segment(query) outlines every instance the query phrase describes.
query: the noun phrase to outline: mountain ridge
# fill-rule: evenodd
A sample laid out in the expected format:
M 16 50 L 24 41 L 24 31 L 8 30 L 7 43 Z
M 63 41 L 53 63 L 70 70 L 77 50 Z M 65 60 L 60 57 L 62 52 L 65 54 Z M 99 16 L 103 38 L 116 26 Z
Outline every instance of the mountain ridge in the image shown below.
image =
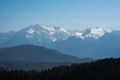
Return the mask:
M 86 31 L 73 30 L 65 29 L 60 27 L 48 26 L 41 26 L 37 24 L 35 25 L 31 25 L 26 28 L 20 30 L 15 32 L 7 33 L 0 33 L 0 46 L 1 48 L 5 47 L 9 47 L 19 45 L 30 44 L 34 45 L 41 46 L 52 49 L 68 54 L 75 56 L 82 57 L 102 58 L 109 57 L 117 57 L 118 54 L 119 56 L 120 50 L 119 51 L 120 45 L 118 44 L 120 40 L 120 32 L 119 30 L 115 30 L 107 27 L 95 27 L 84 30 Z M 114 55 L 114 51 L 116 52 Z M 110 55 L 107 54 L 110 53 Z
M 88 37 L 92 37 L 95 39 L 97 39 L 93 37 L 96 35 L 96 38 L 97 36 L 100 37 L 104 36 L 104 33 L 112 33 L 113 31 L 117 31 L 116 30 L 106 27 L 92 27 L 82 31 L 78 30 L 72 30 L 66 29 L 62 27 L 48 26 L 41 26 L 38 24 L 34 24 L 36 25 L 30 25 L 27 27 L 17 31 L 3 32 L 5 33 L 9 33 L 22 32 L 26 33 L 26 37 L 28 38 L 32 37 L 33 34 L 36 33 L 40 35 L 40 31 L 41 33 L 44 32 L 48 35 L 51 36 L 53 36 L 55 34 L 59 34 L 57 32 L 65 33 L 67 36 L 67 38 L 65 35 L 66 39 L 61 38 L 64 40 L 68 39 L 69 36 L 78 36 L 76 37 L 82 36 L 81 40 L 82 39 L 83 39 L 84 36 L 85 38 Z

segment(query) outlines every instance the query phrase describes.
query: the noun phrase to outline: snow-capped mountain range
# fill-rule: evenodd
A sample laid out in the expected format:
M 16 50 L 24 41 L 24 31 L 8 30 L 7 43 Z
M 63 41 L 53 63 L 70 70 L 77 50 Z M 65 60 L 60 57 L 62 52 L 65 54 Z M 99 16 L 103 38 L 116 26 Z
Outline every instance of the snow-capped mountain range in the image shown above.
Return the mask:
M 28 28 L 24 29 L 24 31 L 26 34 L 26 38 L 31 39 L 35 37 L 37 34 L 39 37 L 39 42 L 40 40 L 41 35 L 43 38 L 41 39 L 44 39 L 45 38 L 50 40 L 54 42 L 57 40 L 65 40 L 69 38 L 70 36 L 74 36 L 79 38 L 82 39 L 89 38 L 98 39 L 102 37 L 102 35 L 103 37 L 105 33 L 111 33 L 114 31 L 111 29 L 106 27 L 102 27 L 90 28 L 82 32 L 80 31 L 71 30 L 73 31 L 60 27 L 46 26 L 41 26 L 37 24 L 35 25 L 30 25 Z
M 22 33 L 24 34 L 26 38 L 31 39 L 32 39 L 37 36 L 39 36 L 38 39 L 39 42 L 41 39 L 48 39 L 54 42 L 54 41 L 59 40 L 65 40 L 69 38 L 70 36 L 74 36 L 79 38 L 82 39 L 89 38 L 98 39 L 102 37 L 102 35 L 103 37 L 105 33 L 112 33 L 113 31 L 112 29 L 105 27 L 96 27 L 95 29 L 95 27 L 87 29 L 84 31 L 69 30 L 61 27 L 45 26 L 41 26 L 37 24 L 35 25 L 31 25 L 24 29 L 17 31 L 12 31 L 5 33 L 1 33 L 2 36 L 4 36 L 0 38 L 6 37 L 3 35 L 10 36 L 11 36 L 17 33 Z
M 45 26 L 41 26 L 37 24 L 35 25 L 31 25 L 24 29 L 17 31 L 13 31 L 2 33 L 0 33 L 0 47 L 6 47 L 19 45 L 26 44 L 31 44 L 35 45 L 42 46 L 53 49 L 60 51 L 64 53 L 70 54 L 71 52 L 71 55 L 82 57 L 97 57 L 89 55 L 92 54 L 98 49 L 101 48 L 101 44 L 103 44 L 103 47 L 106 44 L 106 41 L 109 42 L 112 40 L 112 42 L 115 45 L 114 39 L 117 40 L 117 45 L 119 46 L 113 46 L 113 48 L 117 49 L 117 51 L 120 47 L 118 44 L 120 39 L 120 31 L 114 30 L 110 28 L 104 27 L 95 27 L 87 29 L 83 31 L 73 30 L 66 29 L 61 27 Z M 109 53 L 109 50 L 110 48 L 107 49 Z M 105 51 L 105 52 L 107 51 L 103 50 L 101 51 Z M 88 55 L 88 56 L 85 54 L 90 54 Z M 111 46 L 114 45 L 112 44 L 111 44 Z M 108 42 L 107 45 L 109 44 Z M 104 43 L 105 41 L 105 44 Z M 85 49 L 87 50 L 84 50 Z M 87 51 L 89 52 L 86 52 Z

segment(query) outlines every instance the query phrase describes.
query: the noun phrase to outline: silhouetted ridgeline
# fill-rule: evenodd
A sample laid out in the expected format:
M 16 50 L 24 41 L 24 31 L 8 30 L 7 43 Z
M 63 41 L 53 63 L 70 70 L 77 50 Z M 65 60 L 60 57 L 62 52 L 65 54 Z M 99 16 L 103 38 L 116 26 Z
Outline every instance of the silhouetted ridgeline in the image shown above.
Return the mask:
M 23 70 L 17 71 L 9 71 L 5 70 L 2 68 L 0 68 L 1 69 L 0 72 L 0 80 L 120 80 L 120 58 L 115 59 L 111 58 L 109 59 L 97 60 L 97 61 L 89 63 L 73 64 L 70 66 L 63 66 L 55 68 L 50 69 L 52 70 L 47 70 L 39 72 L 33 70 L 29 71 L 21 71 Z

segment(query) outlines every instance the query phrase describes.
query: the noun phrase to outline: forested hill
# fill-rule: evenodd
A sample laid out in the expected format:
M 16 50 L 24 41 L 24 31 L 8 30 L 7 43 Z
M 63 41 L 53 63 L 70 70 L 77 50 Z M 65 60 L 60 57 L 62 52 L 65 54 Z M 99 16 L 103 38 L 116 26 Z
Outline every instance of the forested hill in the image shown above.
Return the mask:
M 0 48 L 0 66 L 7 67 L 8 67 L 8 68 L 13 70 L 14 69 L 21 70 L 19 69 L 28 70 L 32 70 L 30 69 L 38 70 L 42 70 L 50 68 L 57 66 L 64 65 L 68 65 L 74 63 L 80 63 L 93 61 L 93 59 L 89 58 L 81 58 L 69 55 L 64 54 L 58 51 L 54 50 L 39 46 L 31 45 L 28 44 L 24 45 L 20 45 L 12 47 L 4 48 Z
M 0 80 L 120 80 L 120 58 L 115 59 L 111 58 L 108 59 L 98 60 L 94 62 L 89 63 L 73 64 L 70 66 L 60 66 L 62 67 L 52 68 L 52 69 L 39 72 L 33 70 L 31 71 L 21 71 L 23 70 L 17 71 L 8 71 L 1 68 L 0 73 Z

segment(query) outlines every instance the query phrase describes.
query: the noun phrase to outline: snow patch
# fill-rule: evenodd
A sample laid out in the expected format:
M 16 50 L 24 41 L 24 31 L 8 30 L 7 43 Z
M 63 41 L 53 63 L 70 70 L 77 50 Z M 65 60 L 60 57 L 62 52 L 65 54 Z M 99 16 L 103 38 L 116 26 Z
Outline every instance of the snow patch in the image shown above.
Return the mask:
M 53 32 L 48 33 L 51 35 L 52 35 L 56 32 L 51 31 Z
M 35 32 L 33 29 L 31 29 L 27 31 L 27 33 L 32 34 Z
M 49 27 L 43 26 L 43 28 L 49 31 L 55 31 L 54 27 Z
M 52 41 L 54 42 L 58 39 L 55 38 L 53 38 Z
M 87 37 L 91 37 L 95 39 L 99 39 L 101 37 L 106 33 L 111 33 L 113 31 L 111 29 L 104 27 L 100 27 L 102 28 L 91 28 L 89 33 L 86 35 L 84 36 Z
M 76 36 L 82 39 L 84 39 L 84 38 L 82 34 L 83 33 L 77 32 L 75 32 L 74 36 Z
M 67 30 L 61 27 L 60 26 L 59 32 L 63 32 L 69 34 L 70 34 Z

